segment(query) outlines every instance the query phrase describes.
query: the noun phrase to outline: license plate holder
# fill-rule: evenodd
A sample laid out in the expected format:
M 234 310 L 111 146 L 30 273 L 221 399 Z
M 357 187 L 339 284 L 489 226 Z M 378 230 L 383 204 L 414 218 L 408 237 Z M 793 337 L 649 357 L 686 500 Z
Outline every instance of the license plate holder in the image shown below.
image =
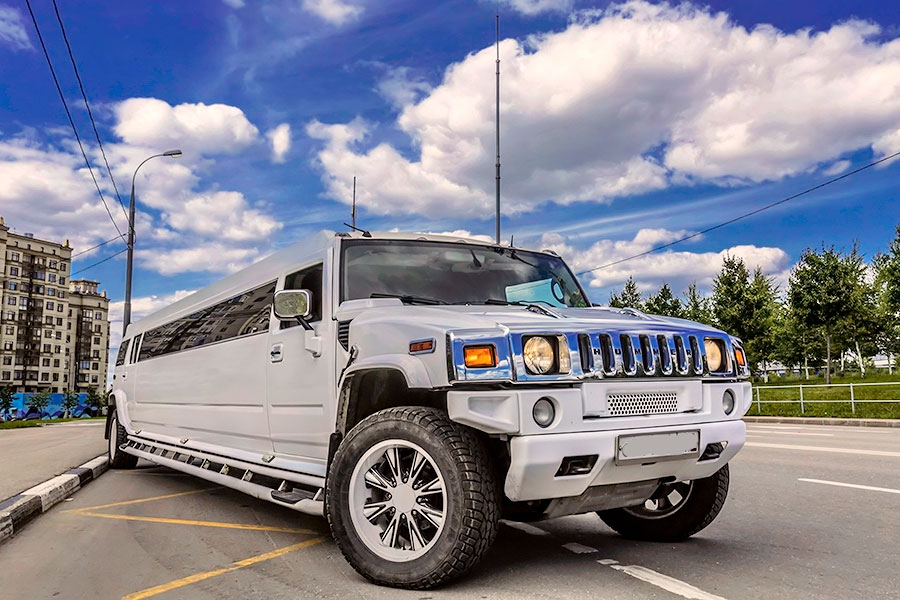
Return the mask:
M 647 433 L 617 436 L 615 464 L 622 465 L 640 463 L 649 463 L 690 458 L 700 456 L 700 430 L 683 430 L 657 433 Z

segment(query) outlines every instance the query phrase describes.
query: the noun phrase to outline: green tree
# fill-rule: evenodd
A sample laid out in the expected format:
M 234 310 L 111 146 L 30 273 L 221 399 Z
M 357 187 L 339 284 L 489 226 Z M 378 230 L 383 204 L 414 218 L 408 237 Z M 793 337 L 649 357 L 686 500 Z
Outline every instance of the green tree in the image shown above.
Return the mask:
M 749 319 L 747 335 L 749 339 L 745 340 L 747 352 L 763 365 L 764 370 L 774 358 L 776 348 L 775 335 L 776 318 L 784 310 L 778 299 L 778 290 L 772 278 L 766 276 L 758 266 L 750 280 L 749 315 Z
M 895 356 L 900 354 L 900 225 L 897 225 L 895 237 L 890 244 L 887 252 L 876 255 L 873 261 L 876 274 L 874 285 L 874 291 L 878 322 L 877 333 L 877 343 L 878 349 L 888 355 L 890 370 Z
M 14 389 L 9 386 L 0 387 L 0 416 L 5 415 L 7 419 L 11 418 L 11 414 L 14 397 Z
M 672 317 L 683 318 L 684 310 L 680 299 L 674 295 L 668 284 L 664 283 L 658 292 L 650 295 L 644 304 L 643 310 L 652 314 Z
M 42 418 L 50 401 L 50 392 L 47 390 L 43 390 L 32 395 L 25 401 L 28 408 L 37 412 L 38 414 L 38 418 Z
M 619 308 L 634 308 L 639 310 L 643 310 L 643 300 L 641 292 L 638 289 L 633 277 L 629 277 L 624 286 L 621 294 L 612 293 L 610 297 L 609 306 Z
M 715 322 L 710 305 L 710 300 L 702 295 L 698 290 L 697 282 L 692 282 L 684 293 L 683 310 L 683 317 L 689 320 L 710 325 L 713 325 Z
M 855 247 L 849 254 L 835 250 L 833 246 L 817 252 L 807 248 L 791 274 L 788 297 L 793 312 L 802 327 L 821 330 L 826 342 L 826 383 L 831 383 L 833 342 L 837 331 L 864 308 L 859 304 L 863 296 L 857 289 L 862 285 L 865 268 L 862 258 Z
M 64 418 L 70 417 L 72 412 L 77 407 L 78 401 L 78 395 L 71 391 L 65 391 L 63 394 L 62 407 L 64 411 Z
M 818 330 L 806 328 L 799 323 L 788 303 L 778 313 L 775 319 L 773 328 L 774 338 L 774 358 L 789 368 L 799 367 L 807 380 L 810 378 L 810 368 L 819 367 L 825 354 L 824 337 Z
M 94 415 L 100 414 L 101 409 L 103 405 L 103 397 L 99 394 L 95 388 L 89 388 L 87 392 L 87 405 L 91 408 Z

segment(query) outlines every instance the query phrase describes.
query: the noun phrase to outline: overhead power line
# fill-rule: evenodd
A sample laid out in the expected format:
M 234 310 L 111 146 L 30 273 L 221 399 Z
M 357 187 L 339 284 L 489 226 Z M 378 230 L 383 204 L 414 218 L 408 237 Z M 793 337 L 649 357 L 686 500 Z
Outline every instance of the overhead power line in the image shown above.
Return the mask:
M 80 90 L 100 151 L 106 167 L 107 172 L 114 188 L 116 196 L 125 216 L 128 221 L 128 214 L 119 192 L 104 149 L 79 72 L 61 15 L 57 4 L 57 0 L 53 0 L 53 4 L 57 19 Z
M 86 165 L 90 174 L 99 197 L 120 237 L 125 238 L 115 220 L 103 195 L 87 156 L 62 90 L 40 30 L 31 4 L 31 0 L 25 0 L 48 66 L 62 104 Z
M 899 151 L 844 174 L 790 196 L 766 205 L 749 212 L 673 241 L 627 257 L 596 267 L 577 272 L 579 276 L 592 272 L 614 266 L 670 247 L 697 237 L 757 214 L 832 184 L 849 177 L 899 156 Z
M 91 251 L 114 241 L 122 239 L 118 236 L 102 242 L 96 245 L 84 250 L 78 252 L 70 256 L 73 260 L 76 257 Z
M 122 254 L 128 250 L 125 248 L 99 261 L 70 273 L 70 280 L 73 276 L 95 267 L 110 260 L 115 257 Z

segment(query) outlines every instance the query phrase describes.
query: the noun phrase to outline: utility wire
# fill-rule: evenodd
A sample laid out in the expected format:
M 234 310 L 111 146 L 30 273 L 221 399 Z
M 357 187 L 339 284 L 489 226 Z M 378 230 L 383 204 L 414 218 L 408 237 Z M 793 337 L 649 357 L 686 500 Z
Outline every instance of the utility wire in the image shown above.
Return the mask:
M 56 0 L 52 0 L 58 22 L 81 93 L 91 124 L 111 182 L 115 190 L 116 196 L 125 216 L 128 221 L 128 213 L 122 200 L 110 167 L 91 109 L 73 53 L 61 16 Z
M 689 240 L 734 223 L 822 188 L 849 177 L 899 156 L 900 151 L 872 162 L 854 170 L 807 189 L 795 194 L 723 222 L 673 241 L 650 249 L 600 266 L 584 270 L 576 273 L 579 276 L 626 262 L 644 256 Z
M 73 276 L 95 267 L 127 251 L 127 247 L 118 252 L 92 264 L 82 268 L 70 273 L 70 281 Z
M 115 220 L 103 195 L 92 169 L 63 93 L 53 66 L 46 46 L 38 25 L 30 0 L 25 0 L 47 63 L 61 101 L 84 160 L 99 196 L 112 222 L 120 237 L 125 238 Z
M 80 251 L 70 256 L 72 259 L 107 244 L 121 239 L 122 238 L 118 237 L 118 236 L 102 242 L 85 250 Z

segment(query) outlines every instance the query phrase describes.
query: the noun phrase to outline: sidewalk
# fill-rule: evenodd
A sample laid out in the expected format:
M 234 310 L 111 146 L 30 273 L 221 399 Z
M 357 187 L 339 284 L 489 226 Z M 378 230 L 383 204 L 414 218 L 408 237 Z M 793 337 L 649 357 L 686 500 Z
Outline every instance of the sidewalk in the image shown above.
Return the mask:
M 58 424 L 35 428 L 0 430 L 0 501 L 6 499 L 82 464 L 106 452 L 107 444 L 103 436 L 105 423 L 102 419 Z
M 767 423 L 800 424 L 833 425 L 864 427 L 885 427 L 900 428 L 900 420 L 896 419 L 874 419 L 852 418 L 829 418 L 807 417 L 777 417 L 755 416 L 744 416 L 743 421 L 750 423 Z

